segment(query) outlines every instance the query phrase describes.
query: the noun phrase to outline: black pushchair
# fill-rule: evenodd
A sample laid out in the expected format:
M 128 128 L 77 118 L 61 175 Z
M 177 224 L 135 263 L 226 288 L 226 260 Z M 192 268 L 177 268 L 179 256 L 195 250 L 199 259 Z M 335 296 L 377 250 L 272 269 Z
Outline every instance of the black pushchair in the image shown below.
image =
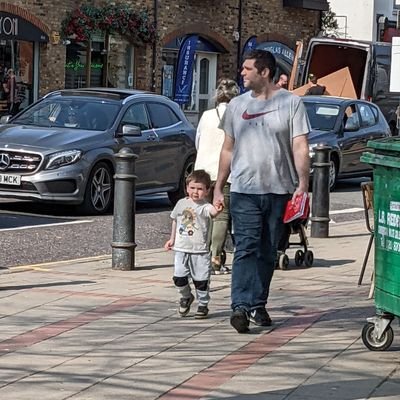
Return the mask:
M 308 249 L 308 241 L 306 233 L 306 229 L 308 221 L 309 211 L 306 219 L 297 219 L 284 225 L 283 233 L 278 244 L 278 250 L 276 264 L 276 268 L 284 270 L 288 269 L 289 263 L 289 256 L 285 253 L 288 248 L 294 245 L 301 246 L 305 250 L 299 249 L 296 251 L 294 260 L 296 266 L 300 266 L 304 263 L 308 267 L 312 266 L 314 258 L 313 252 Z M 298 234 L 299 238 L 299 242 L 291 242 L 290 238 L 292 234 Z

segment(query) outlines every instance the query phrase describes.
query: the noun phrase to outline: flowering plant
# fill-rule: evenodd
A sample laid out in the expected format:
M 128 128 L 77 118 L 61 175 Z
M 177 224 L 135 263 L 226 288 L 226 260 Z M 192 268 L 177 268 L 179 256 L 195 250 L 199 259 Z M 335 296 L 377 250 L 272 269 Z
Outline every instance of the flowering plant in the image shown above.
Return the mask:
M 65 38 L 73 36 L 78 41 L 86 41 L 91 39 L 92 34 L 101 31 L 109 33 L 117 33 L 127 38 L 134 43 L 153 43 L 156 37 L 156 33 L 154 24 L 150 23 L 148 17 L 147 12 L 143 11 L 138 13 L 131 9 L 126 5 L 109 5 L 102 8 L 94 7 L 90 5 L 83 5 L 69 13 L 62 23 L 61 32 L 61 36 Z

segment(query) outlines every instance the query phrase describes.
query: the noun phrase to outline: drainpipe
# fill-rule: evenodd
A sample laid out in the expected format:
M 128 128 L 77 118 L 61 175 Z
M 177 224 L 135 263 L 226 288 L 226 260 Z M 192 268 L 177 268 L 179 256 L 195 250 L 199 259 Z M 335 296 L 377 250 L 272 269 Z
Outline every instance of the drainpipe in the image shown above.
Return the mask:
M 157 45 L 157 41 L 154 41 L 152 51 L 152 90 L 155 91 L 156 85 L 156 59 Z M 154 0 L 153 6 L 154 10 L 154 25 L 156 33 L 158 32 L 158 1 Z
M 237 49 L 237 82 L 241 81 L 240 80 L 241 61 L 241 57 L 242 37 L 242 6 L 243 8 L 242 0 L 239 0 L 238 5 L 238 30 L 239 36 L 238 34 Z

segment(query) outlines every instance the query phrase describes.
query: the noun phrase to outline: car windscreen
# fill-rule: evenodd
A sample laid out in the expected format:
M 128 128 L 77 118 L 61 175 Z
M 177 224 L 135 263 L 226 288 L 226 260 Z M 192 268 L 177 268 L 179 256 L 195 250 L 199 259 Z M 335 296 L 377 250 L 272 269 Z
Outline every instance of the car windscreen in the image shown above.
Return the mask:
M 304 102 L 310 122 L 312 129 L 317 130 L 324 130 L 322 131 L 332 130 L 335 126 L 338 115 L 340 110 L 339 106 L 331 104 L 316 103 L 308 102 Z
M 56 127 L 73 129 L 96 130 L 102 131 L 110 128 L 116 117 L 120 108 L 120 104 L 101 101 L 92 101 L 85 98 L 74 99 L 62 98 L 48 98 L 37 103 L 15 118 L 10 122 L 13 124 L 30 125 L 44 127 Z

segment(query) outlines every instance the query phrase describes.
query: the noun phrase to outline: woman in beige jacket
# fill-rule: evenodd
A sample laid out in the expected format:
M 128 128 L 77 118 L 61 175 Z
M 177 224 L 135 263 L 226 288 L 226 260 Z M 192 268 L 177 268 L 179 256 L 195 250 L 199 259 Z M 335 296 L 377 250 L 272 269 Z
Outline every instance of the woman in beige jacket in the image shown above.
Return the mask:
M 204 112 L 197 127 L 196 140 L 197 156 L 195 165 L 195 169 L 203 169 L 209 173 L 214 184 L 216 182 L 218 170 L 220 153 L 225 135 L 223 130 L 219 129 L 219 125 L 225 111 L 227 103 L 234 97 L 239 94 L 239 88 L 235 81 L 228 79 L 221 79 L 216 90 L 216 107 Z M 212 271 L 213 274 L 226 274 L 231 272 L 225 265 L 224 248 L 230 222 L 229 202 L 230 196 L 230 185 L 228 181 L 224 188 L 225 206 L 223 212 L 218 215 L 213 221 L 211 237 Z

